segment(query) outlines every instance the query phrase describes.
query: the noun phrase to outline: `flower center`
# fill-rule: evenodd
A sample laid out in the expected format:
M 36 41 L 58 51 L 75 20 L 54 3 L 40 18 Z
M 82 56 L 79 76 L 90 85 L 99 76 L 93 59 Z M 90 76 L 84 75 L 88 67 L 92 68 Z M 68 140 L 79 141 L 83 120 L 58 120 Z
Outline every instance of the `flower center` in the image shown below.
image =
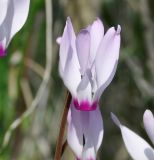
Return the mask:
M 0 43 L 0 57 L 2 57 L 6 55 L 6 51 L 2 45 Z
M 86 99 L 85 101 L 81 101 L 79 105 L 79 103 L 77 99 L 74 99 L 73 102 L 74 105 L 77 110 L 86 111 L 91 111 L 96 110 L 98 102 L 99 101 L 94 101 L 91 105 Z

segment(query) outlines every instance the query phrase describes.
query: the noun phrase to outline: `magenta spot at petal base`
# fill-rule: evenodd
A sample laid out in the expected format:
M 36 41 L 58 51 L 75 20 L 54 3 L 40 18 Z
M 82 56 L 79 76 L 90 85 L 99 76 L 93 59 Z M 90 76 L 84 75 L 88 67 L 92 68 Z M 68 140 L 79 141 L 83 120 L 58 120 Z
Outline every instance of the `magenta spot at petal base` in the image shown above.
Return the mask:
M 87 101 L 81 101 L 80 105 L 77 99 L 74 99 L 73 101 L 74 105 L 77 110 L 87 111 L 91 111 L 96 110 L 98 102 L 96 101 L 91 104 Z
M 6 55 L 6 50 L 4 49 L 2 45 L 0 45 L 0 57 L 2 57 Z

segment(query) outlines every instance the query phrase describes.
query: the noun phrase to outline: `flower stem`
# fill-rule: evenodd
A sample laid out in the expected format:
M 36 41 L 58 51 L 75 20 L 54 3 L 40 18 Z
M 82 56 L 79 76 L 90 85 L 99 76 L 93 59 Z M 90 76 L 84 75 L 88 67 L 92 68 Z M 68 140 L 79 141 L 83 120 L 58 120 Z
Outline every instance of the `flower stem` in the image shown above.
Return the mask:
M 56 148 L 54 160 L 60 160 L 61 158 L 62 152 L 62 148 L 63 140 L 65 129 L 67 118 L 68 113 L 70 104 L 72 97 L 70 93 L 68 92 L 67 91 L 67 95 L 64 109 L 61 121 L 61 124 L 58 138 L 56 146 Z

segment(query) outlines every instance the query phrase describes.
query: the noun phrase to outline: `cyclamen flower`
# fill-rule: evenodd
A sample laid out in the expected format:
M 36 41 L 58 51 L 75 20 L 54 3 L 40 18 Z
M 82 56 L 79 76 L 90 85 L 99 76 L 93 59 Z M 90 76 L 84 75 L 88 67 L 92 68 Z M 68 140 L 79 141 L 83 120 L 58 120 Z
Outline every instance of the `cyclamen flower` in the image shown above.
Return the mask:
M 67 137 L 68 143 L 71 148 L 76 156 L 77 160 L 95 160 L 97 152 L 102 142 L 104 130 L 103 129 L 103 123 L 101 114 L 98 103 L 100 97 L 102 93 L 112 80 L 115 73 L 119 56 L 120 40 L 120 26 L 117 27 L 117 30 L 113 27 L 109 29 L 104 36 L 104 28 L 102 23 L 100 19 L 95 20 L 92 25 L 90 25 L 85 29 L 81 30 L 77 36 L 75 35 L 72 24 L 70 18 L 67 18 L 66 25 L 62 37 L 57 40 L 60 45 L 60 54 L 59 71 L 64 83 L 69 90 L 72 95 L 72 100 L 69 111 L 68 118 L 68 126 Z
M 134 160 L 154 160 L 154 148 L 153 148 L 142 138 L 134 132 L 125 126 L 120 123 L 120 122 L 114 114 L 111 114 L 112 118 L 116 125 L 120 128 L 123 140 L 125 144 L 127 150 L 133 159 Z M 150 110 L 146 110 L 143 116 L 144 127 L 147 133 L 153 144 L 154 146 L 154 117 L 151 111 Z
M 25 22 L 27 18 L 29 9 L 30 0 L 0 0 L 0 57 L 5 56 L 6 54 L 6 49 L 11 40 L 16 33 L 21 29 Z

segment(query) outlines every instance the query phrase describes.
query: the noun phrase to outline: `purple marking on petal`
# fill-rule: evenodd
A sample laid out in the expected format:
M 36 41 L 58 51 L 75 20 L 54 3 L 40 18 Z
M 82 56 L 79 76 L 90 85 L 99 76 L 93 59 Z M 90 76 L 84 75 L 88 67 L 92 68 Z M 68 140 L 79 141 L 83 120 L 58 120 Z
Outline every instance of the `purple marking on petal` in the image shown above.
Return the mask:
M 98 103 L 98 101 L 94 101 L 91 105 L 88 101 L 81 101 L 80 105 L 77 99 L 74 99 L 73 101 L 74 105 L 77 110 L 86 111 L 91 111 L 96 110 Z
M 6 55 L 6 51 L 2 45 L 0 43 L 0 57 L 2 57 Z

